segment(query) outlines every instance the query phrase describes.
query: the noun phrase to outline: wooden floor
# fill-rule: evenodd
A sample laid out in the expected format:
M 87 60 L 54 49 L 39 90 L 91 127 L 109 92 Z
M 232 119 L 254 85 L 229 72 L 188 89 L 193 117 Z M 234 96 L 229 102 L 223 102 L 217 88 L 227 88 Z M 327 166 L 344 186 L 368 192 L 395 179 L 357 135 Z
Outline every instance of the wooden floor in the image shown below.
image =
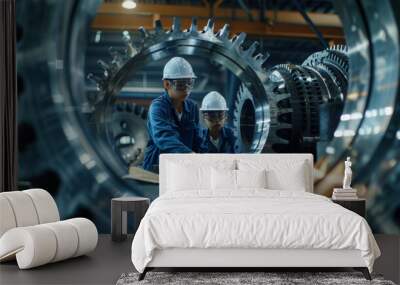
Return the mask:
M 130 252 L 132 239 L 132 235 L 125 241 L 120 243 L 112 242 L 109 235 L 100 235 L 98 245 L 95 251 L 88 255 L 27 270 L 19 270 L 17 266 L 16 262 L 11 262 L 0 264 L 0 285 L 23 284 L 115 284 L 122 273 L 136 271 L 131 263 Z M 393 281 L 398 284 L 400 281 L 400 236 L 378 235 L 374 235 L 382 252 L 382 257 L 377 260 L 373 272 L 383 274 L 385 278 Z

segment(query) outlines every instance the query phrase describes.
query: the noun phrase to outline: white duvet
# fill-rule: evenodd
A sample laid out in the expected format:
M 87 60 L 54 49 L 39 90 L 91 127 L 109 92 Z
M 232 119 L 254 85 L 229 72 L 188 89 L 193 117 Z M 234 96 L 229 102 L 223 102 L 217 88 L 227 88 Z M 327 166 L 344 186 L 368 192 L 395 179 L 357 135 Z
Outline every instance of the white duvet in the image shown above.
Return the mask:
M 154 200 L 141 222 L 132 244 L 132 261 L 136 269 L 141 273 L 152 258 L 155 249 L 176 248 L 266 248 L 339 249 L 359 249 L 367 267 L 371 273 L 374 261 L 381 254 L 369 226 L 364 218 L 332 202 L 327 198 L 320 195 L 297 191 L 284 191 L 260 189 L 249 189 L 231 192 L 221 192 L 218 196 L 189 191 L 168 193 Z

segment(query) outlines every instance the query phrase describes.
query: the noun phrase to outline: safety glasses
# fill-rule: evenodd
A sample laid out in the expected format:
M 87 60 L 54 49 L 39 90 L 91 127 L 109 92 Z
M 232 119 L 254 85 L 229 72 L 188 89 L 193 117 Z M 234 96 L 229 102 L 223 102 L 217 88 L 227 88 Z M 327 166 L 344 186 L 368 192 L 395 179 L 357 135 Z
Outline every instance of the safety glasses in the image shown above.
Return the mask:
M 181 91 L 192 90 L 194 85 L 195 80 L 192 78 L 188 79 L 184 79 L 170 80 L 171 84 L 174 89 L 174 90 Z
M 204 119 L 212 122 L 216 122 L 221 121 L 226 118 L 226 112 L 224 111 L 209 111 L 207 112 L 203 112 Z

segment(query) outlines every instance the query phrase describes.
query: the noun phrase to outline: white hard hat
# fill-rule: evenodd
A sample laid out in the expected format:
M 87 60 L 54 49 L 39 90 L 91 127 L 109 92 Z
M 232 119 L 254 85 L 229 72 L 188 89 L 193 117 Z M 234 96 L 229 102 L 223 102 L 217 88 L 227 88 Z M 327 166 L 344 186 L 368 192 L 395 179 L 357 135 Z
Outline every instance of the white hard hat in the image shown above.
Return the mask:
M 211 91 L 203 98 L 202 103 L 200 110 L 201 111 L 228 111 L 228 110 L 225 98 L 218 92 L 216 91 Z
M 181 57 L 174 57 L 168 61 L 164 67 L 163 74 L 163 80 L 166 79 L 180 79 L 193 78 L 197 78 L 193 71 L 192 67 L 188 61 Z

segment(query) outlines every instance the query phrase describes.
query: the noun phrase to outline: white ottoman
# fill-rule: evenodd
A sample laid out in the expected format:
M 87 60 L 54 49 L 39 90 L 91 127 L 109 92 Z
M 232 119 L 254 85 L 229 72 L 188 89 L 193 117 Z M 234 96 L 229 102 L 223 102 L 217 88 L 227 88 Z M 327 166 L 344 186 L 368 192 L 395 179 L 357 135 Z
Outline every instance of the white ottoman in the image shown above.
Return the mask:
M 10 260 L 16 258 L 18 265 L 20 269 L 27 269 L 45 264 L 83 255 L 93 251 L 96 247 L 98 239 L 98 233 L 96 227 L 90 220 L 83 218 L 77 218 L 61 221 L 59 221 L 59 215 L 57 207 L 54 200 L 48 192 L 42 189 L 29 189 L 31 190 L 7 192 L 0 193 L 0 262 Z

